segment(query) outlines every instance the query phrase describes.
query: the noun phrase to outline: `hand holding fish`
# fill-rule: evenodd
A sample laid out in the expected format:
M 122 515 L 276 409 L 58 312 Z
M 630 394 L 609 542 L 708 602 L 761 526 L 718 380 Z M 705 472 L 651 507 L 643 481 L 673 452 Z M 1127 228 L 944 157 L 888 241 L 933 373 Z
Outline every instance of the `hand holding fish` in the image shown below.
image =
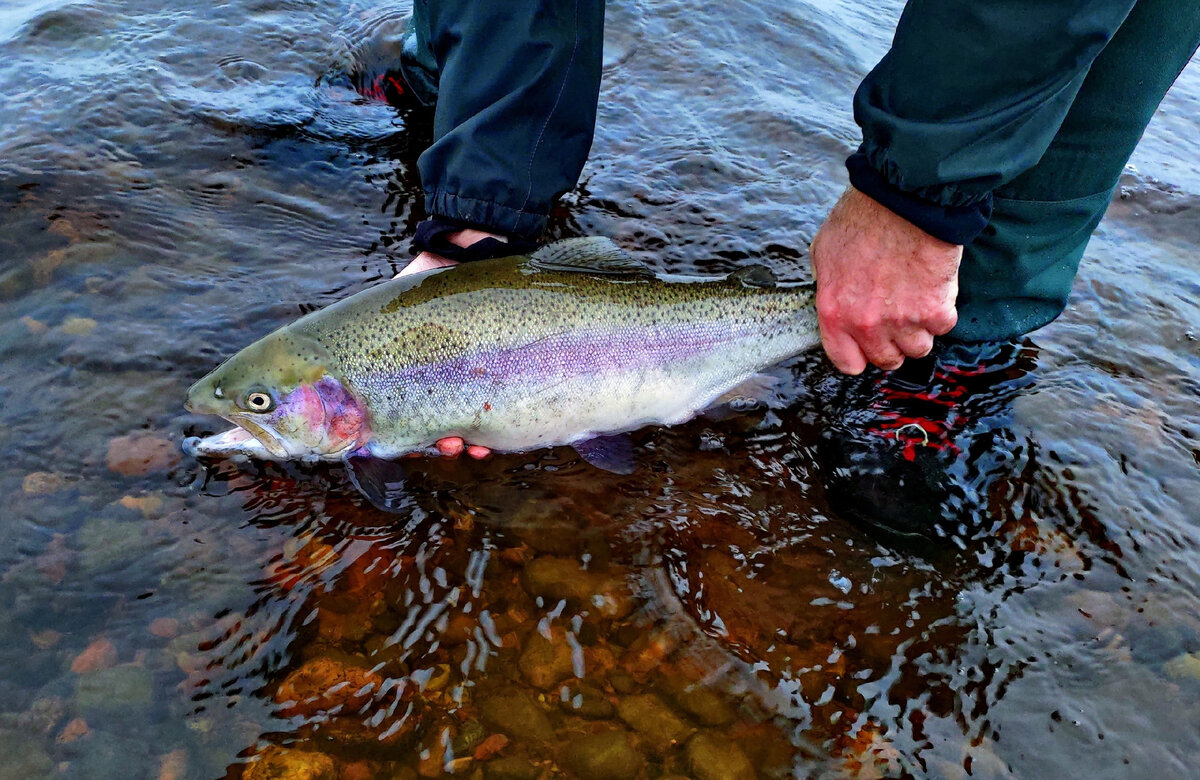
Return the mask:
M 845 374 L 860 374 L 869 362 L 885 370 L 897 369 L 906 357 L 922 357 L 931 351 L 934 337 L 948 333 L 956 323 L 957 274 L 963 247 L 947 243 L 928 234 L 856 190 L 851 189 L 838 201 L 812 243 L 811 258 L 817 288 L 816 305 L 823 344 L 831 361 Z

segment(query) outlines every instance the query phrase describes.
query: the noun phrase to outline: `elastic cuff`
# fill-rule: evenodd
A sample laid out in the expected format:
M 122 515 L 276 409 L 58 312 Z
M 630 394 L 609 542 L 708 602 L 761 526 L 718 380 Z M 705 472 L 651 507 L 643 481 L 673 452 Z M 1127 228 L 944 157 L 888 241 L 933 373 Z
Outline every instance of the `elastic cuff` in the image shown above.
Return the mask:
M 419 223 L 410 250 L 415 254 L 425 251 L 459 262 L 464 262 L 525 254 L 530 252 L 537 247 L 537 243 L 516 237 L 512 237 L 506 242 L 493 237 L 486 237 L 467 247 L 462 247 L 449 241 L 447 237 L 450 233 L 458 232 L 467 229 L 481 229 L 477 226 L 435 217 Z
M 856 189 L 932 236 L 948 243 L 960 245 L 968 244 L 983 231 L 992 214 L 992 197 L 990 193 L 977 202 L 961 206 L 945 206 L 930 202 L 897 188 L 871 165 L 865 152 L 856 152 L 845 161 L 851 184 Z
M 530 241 L 537 241 L 544 231 L 548 220 L 547 215 L 510 207 L 496 201 L 479 199 L 435 188 L 425 190 L 426 208 L 431 218 L 455 222 L 491 232 L 514 236 Z

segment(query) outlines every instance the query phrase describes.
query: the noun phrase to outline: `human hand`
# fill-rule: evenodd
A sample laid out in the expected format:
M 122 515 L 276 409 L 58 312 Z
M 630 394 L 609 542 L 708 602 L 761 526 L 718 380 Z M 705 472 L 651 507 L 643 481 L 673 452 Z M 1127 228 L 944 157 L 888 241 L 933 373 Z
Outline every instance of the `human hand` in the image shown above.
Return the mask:
M 869 362 L 885 370 L 898 369 L 906 357 L 921 357 L 931 352 L 934 337 L 949 332 L 956 323 L 957 274 L 963 248 L 935 238 L 857 190 L 850 187 L 834 207 L 812 242 L 810 253 L 817 290 L 815 303 L 825 352 L 839 370 L 848 374 L 860 374 Z
M 464 452 L 470 457 L 476 459 L 483 459 L 491 454 L 490 449 L 476 445 L 467 445 L 461 437 L 448 437 L 437 441 L 435 445 L 443 457 L 456 458 Z M 419 254 L 397 274 L 395 278 L 457 264 L 456 261 L 425 251 Z M 502 235 L 473 229 L 464 230 L 446 235 L 447 240 L 459 246 L 467 247 L 484 238 L 493 237 L 505 242 L 508 238 Z

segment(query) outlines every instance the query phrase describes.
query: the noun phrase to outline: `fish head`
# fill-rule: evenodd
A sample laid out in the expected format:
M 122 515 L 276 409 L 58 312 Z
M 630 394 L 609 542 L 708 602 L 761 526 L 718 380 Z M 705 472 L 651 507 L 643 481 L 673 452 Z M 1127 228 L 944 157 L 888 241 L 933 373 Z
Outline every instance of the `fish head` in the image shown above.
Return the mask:
M 188 392 L 185 406 L 192 412 L 218 415 L 244 429 L 275 459 L 314 457 L 328 460 L 341 457 L 366 443 L 368 426 L 365 407 L 335 374 L 329 352 L 313 338 L 284 330 L 272 334 L 245 348 L 193 385 Z

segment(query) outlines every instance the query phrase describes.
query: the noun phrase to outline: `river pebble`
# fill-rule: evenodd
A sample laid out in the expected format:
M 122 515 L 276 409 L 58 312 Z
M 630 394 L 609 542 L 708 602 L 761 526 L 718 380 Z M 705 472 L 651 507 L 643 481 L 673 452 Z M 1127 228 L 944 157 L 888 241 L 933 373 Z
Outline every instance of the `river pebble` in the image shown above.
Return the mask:
M 621 720 L 634 730 L 643 741 L 655 752 L 659 754 L 665 753 L 676 744 L 681 744 L 694 730 L 676 715 L 656 694 L 644 694 L 625 697 L 617 703 L 617 713 Z
M 730 740 L 708 733 L 698 733 L 687 743 L 686 754 L 689 768 L 697 780 L 754 780 L 756 775 L 752 764 L 746 755 L 737 744 Z
M 332 757 L 323 753 L 288 749 L 275 746 L 271 746 L 264 749 L 252 763 L 248 764 L 242 775 L 243 780 L 336 780 L 337 775 L 335 762 Z
M 572 648 L 567 639 L 566 633 L 560 628 L 555 628 L 550 633 L 549 639 L 536 631 L 531 634 L 519 659 L 518 664 L 523 676 L 533 686 L 543 690 L 548 690 L 573 674 Z
M 568 744 L 563 753 L 564 764 L 583 780 L 632 780 L 639 774 L 645 759 L 631 746 L 628 734 L 622 730 L 611 730 L 577 738 Z
M 105 460 L 106 465 L 109 470 L 126 477 L 142 476 L 170 468 L 181 461 L 182 455 L 178 445 L 164 436 L 148 433 L 135 433 L 114 438 L 110 441 Z
M 515 739 L 539 742 L 546 742 L 554 737 L 554 729 L 547 715 L 533 699 L 523 692 L 515 691 L 485 698 L 480 703 L 480 709 L 486 721 Z

